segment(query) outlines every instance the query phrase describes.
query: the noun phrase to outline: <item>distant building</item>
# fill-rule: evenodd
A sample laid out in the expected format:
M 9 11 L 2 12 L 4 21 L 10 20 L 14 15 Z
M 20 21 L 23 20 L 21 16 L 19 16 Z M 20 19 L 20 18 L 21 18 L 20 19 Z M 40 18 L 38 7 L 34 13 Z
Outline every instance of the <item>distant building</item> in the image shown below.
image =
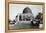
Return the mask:
M 34 18 L 34 17 L 30 8 L 28 7 L 26 7 L 23 11 L 23 13 L 22 14 L 18 14 L 16 17 L 16 22 L 25 23 L 30 23 Z

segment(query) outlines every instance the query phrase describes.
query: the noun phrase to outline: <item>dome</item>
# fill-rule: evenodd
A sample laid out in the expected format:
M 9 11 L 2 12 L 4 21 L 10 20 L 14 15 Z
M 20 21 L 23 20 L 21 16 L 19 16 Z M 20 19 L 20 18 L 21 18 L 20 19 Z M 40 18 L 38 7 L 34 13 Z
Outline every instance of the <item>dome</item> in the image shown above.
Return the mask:
M 27 8 L 24 8 L 23 13 L 32 13 L 31 9 L 29 7 L 25 7 Z

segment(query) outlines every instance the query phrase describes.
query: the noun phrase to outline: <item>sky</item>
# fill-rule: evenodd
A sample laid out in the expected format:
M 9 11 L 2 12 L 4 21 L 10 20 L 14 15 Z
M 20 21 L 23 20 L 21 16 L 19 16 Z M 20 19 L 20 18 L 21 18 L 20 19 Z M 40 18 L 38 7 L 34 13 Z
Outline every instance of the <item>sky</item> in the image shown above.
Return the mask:
M 40 12 L 42 12 L 42 5 L 31 5 L 27 4 L 29 5 L 25 4 L 9 4 L 9 18 L 10 20 L 14 20 L 16 15 L 20 13 L 22 13 L 24 8 L 29 7 L 31 9 L 34 16 L 34 17 Z

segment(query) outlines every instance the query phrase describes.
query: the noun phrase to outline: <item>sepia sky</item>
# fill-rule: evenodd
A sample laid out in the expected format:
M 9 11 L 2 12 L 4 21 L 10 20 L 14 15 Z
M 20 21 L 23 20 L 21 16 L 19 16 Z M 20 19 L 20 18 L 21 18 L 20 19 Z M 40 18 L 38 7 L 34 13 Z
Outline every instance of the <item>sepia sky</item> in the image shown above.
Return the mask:
M 31 9 L 34 16 L 34 17 L 40 12 L 42 12 L 42 5 L 31 5 L 27 4 L 29 5 L 25 4 L 9 4 L 9 18 L 10 20 L 14 20 L 16 15 L 19 13 L 22 13 L 24 8 L 29 7 Z

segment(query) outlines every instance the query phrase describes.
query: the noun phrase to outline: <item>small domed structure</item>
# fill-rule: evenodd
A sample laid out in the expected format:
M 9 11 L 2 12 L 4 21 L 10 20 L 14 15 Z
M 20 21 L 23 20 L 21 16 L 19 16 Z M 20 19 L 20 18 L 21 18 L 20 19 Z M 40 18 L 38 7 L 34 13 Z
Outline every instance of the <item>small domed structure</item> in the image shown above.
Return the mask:
M 25 7 L 27 8 L 24 8 L 23 13 L 32 13 L 31 9 L 29 7 Z

